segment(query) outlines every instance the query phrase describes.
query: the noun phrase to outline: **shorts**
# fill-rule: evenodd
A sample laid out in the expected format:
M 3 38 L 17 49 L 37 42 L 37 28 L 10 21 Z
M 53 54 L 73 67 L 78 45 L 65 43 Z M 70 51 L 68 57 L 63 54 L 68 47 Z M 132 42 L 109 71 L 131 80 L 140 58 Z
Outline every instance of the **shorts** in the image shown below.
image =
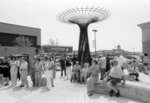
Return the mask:
M 110 81 L 112 85 L 116 85 L 121 82 L 121 79 L 119 78 L 115 78 L 111 77 L 110 80 Z
M 132 72 L 134 73 L 129 73 L 129 76 L 134 76 L 138 77 L 140 75 L 136 72 Z

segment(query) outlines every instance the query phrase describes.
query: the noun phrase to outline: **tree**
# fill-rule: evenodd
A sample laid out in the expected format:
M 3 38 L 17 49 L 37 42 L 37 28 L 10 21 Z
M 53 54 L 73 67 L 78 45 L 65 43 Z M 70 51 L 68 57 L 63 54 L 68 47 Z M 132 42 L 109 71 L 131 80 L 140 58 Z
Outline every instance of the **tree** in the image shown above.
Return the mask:
M 58 40 L 57 39 L 55 40 L 53 39 L 49 39 L 49 44 L 52 46 L 57 46 L 58 44 Z
M 24 37 L 24 36 L 21 36 L 17 37 L 14 41 L 14 42 L 16 46 L 27 47 L 31 47 L 32 46 L 32 42 L 27 38 Z

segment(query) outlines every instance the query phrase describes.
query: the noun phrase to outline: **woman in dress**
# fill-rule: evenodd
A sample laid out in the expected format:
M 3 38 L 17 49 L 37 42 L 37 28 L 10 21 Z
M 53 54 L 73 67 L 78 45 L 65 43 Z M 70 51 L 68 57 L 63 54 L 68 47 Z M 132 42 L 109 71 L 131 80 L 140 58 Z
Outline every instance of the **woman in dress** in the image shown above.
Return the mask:
M 30 75 L 32 83 L 32 86 L 35 87 L 35 66 L 36 58 L 34 57 L 29 59 L 30 63 L 29 75 Z
M 49 59 L 51 60 L 52 70 L 52 74 L 51 83 L 53 84 L 51 84 L 53 88 L 54 86 L 54 80 L 56 77 L 56 63 L 54 58 Z
M 46 80 L 46 86 L 48 89 L 49 90 L 50 90 L 52 85 L 53 72 L 53 68 L 52 64 L 53 66 L 52 62 L 47 58 L 49 57 L 45 57 L 44 66 L 44 73 Z
M 18 67 L 16 60 L 16 58 L 15 57 L 11 57 L 10 64 L 10 70 L 11 80 L 11 84 L 12 86 L 16 86 L 17 82 L 17 79 Z
M 67 57 L 66 60 L 66 75 L 67 73 L 66 79 L 69 80 L 70 80 L 71 76 L 71 61 L 69 57 Z
M 41 86 L 41 82 L 42 72 L 42 65 L 39 58 L 37 58 L 35 64 L 35 86 L 37 87 Z
M 20 67 L 20 73 L 21 79 L 21 83 L 20 87 L 24 87 L 25 86 L 29 87 L 27 79 L 28 71 L 28 64 L 24 57 L 21 58 Z

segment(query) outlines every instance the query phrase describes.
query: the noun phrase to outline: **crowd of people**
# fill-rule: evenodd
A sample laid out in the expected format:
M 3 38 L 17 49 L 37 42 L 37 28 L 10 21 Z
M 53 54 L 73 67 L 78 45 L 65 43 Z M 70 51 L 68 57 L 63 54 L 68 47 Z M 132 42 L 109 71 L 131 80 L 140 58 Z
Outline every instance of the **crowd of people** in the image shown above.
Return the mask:
M 117 86 L 118 83 L 125 85 L 125 81 L 127 80 L 139 82 L 137 81 L 140 81 L 139 76 L 140 76 L 139 73 L 142 72 L 147 75 L 149 70 L 149 65 L 150 61 L 147 54 L 144 54 L 144 58 L 142 58 L 139 60 L 135 59 L 137 58 L 129 59 L 128 59 L 124 57 L 121 55 L 115 56 L 110 59 L 112 60 L 109 60 L 109 64 L 107 64 L 107 60 L 106 57 L 103 57 L 99 58 L 98 63 L 98 67 L 95 66 L 95 69 L 92 68 L 92 66 L 91 65 L 92 70 L 91 72 L 89 71 L 91 74 L 90 78 L 87 79 L 87 86 L 88 94 L 89 96 L 93 95 L 95 87 L 95 85 L 97 82 L 97 80 L 103 80 L 107 86 L 110 90 L 109 95 L 111 96 L 115 96 L 119 97 L 120 96 L 120 92 Z M 101 74 L 101 77 L 96 76 L 99 74 Z M 93 69 L 94 70 L 96 71 L 94 73 Z M 100 70 L 96 69 L 97 68 L 100 68 L 98 69 Z
M 49 91 L 51 87 L 54 87 L 54 80 L 53 82 L 55 75 L 55 65 L 54 61 L 52 57 L 42 57 L 44 58 L 38 57 L 34 57 L 32 61 L 27 60 L 27 58 L 22 56 L 23 57 L 19 57 L 11 56 L 10 57 L 4 58 L 0 60 L 0 82 L 1 86 L 6 86 L 10 84 L 11 84 L 12 88 L 13 87 L 17 86 L 17 84 L 20 80 L 21 82 L 20 87 L 29 87 L 29 82 L 28 78 L 29 76 L 32 81 L 32 86 L 34 87 L 38 87 L 43 86 L 45 85 Z
M 59 61 L 56 61 L 56 58 L 53 56 L 46 56 L 42 57 L 36 56 L 31 60 L 27 60 L 27 58 L 23 57 L 18 57 L 12 56 L 8 58 L 6 58 L 0 59 L 0 82 L 1 86 L 5 86 L 11 84 L 12 87 L 16 87 L 19 81 L 21 81 L 20 86 L 21 87 L 29 87 L 28 77 L 30 77 L 32 82 L 32 86 L 34 87 L 38 87 L 45 86 L 49 90 L 56 85 L 54 85 L 54 80 L 56 76 L 56 72 L 57 64 L 56 62 L 59 62 L 61 70 L 60 71 L 60 77 L 67 79 L 65 80 L 70 80 L 70 82 L 75 83 L 87 84 L 88 94 L 89 96 L 93 95 L 93 91 L 95 87 L 95 84 L 100 80 L 105 81 L 107 85 L 110 90 L 109 95 L 112 96 L 114 95 L 118 97 L 120 96 L 119 88 L 118 90 L 117 85 L 119 83 L 125 84 L 125 80 L 127 79 L 125 75 L 127 75 L 129 80 L 135 81 L 139 81 L 139 72 L 144 72 L 142 73 L 148 74 L 149 64 L 150 63 L 146 53 L 145 56 L 142 61 L 138 61 L 137 59 L 124 59 L 122 55 L 113 56 L 110 57 L 109 55 L 105 56 L 100 56 L 100 57 L 96 59 L 92 59 L 92 63 L 86 62 L 82 65 L 80 65 L 79 60 L 78 62 L 77 58 L 72 58 L 68 56 L 67 57 L 63 56 L 59 58 Z M 128 74 L 125 73 L 127 70 Z

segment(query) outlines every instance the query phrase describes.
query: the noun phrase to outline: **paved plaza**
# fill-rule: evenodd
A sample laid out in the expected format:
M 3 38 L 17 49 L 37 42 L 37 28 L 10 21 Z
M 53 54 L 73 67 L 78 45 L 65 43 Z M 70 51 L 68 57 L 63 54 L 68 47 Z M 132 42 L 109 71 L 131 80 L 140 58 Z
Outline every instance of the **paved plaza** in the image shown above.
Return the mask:
M 150 26 L 150 0 L 0 0 L 0 59 L 0 103 L 150 103 Z M 64 73 L 67 77 L 61 77 Z M 71 76 L 71 80 L 66 80 Z M 54 79 L 54 84 L 52 80 L 52 79 Z
M 55 80 L 55 87 L 53 88 L 49 91 L 47 91 L 44 87 L 40 88 L 28 88 L 30 89 L 17 87 L 13 88 L 7 87 L 4 88 L 4 87 L 0 89 L 0 97 L 2 102 L 3 100 L 3 103 L 51 103 L 49 102 L 54 103 L 140 103 L 142 102 L 138 102 L 131 100 L 123 98 L 119 97 L 121 98 L 112 97 L 101 95 L 95 94 L 94 96 L 90 97 L 88 97 L 86 93 L 86 89 L 85 85 L 83 85 L 75 83 L 70 83 L 70 81 L 66 81 L 65 79 L 59 77 L 59 73 L 58 72 L 57 77 Z

